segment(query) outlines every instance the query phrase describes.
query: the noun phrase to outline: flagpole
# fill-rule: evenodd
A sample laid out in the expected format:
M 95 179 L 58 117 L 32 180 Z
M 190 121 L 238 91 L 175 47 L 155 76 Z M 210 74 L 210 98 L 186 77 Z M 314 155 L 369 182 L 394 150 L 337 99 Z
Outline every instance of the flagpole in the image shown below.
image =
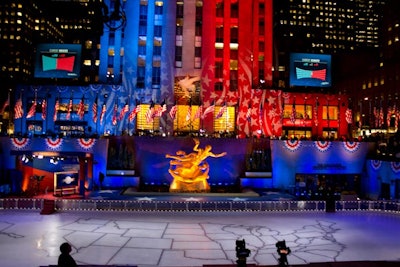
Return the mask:
M 129 136 L 130 134 L 130 124 L 129 119 L 129 113 L 128 113 L 130 111 L 131 102 L 131 98 L 129 94 L 128 99 L 128 106 L 129 108 L 127 113 L 128 115 L 128 116 L 124 116 L 127 118 L 127 130 L 128 130 L 127 132 Z
M 48 103 L 48 97 L 49 99 L 48 95 L 49 89 L 47 89 L 45 98 L 46 104 L 46 108 L 45 112 L 46 112 L 45 118 L 46 118 L 45 122 L 46 130 L 46 134 L 48 131 L 48 107 L 47 109 Z M 43 104 L 42 102 L 42 106 L 43 108 Z M 42 111 L 43 113 L 43 110 Z
M 179 109 L 178 102 L 176 102 L 177 107 L 176 114 L 177 125 L 177 129 L 176 129 L 179 134 L 179 128 L 180 130 L 179 123 Z M 174 119 L 173 121 L 173 127 L 172 127 L 174 131 Z
M 96 99 L 95 97 L 96 104 L 95 102 L 96 106 L 96 133 L 97 137 L 99 135 L 98 130 L 98 122 L 99 124 L 98 119 L 98 112 L 99 108 L 98 101 L 98 93 L 96 93 Z
M 213 125 L 213 135 L 215 138 L 215 108 L 214 108 L 212 116 L 214 117 L 212 117 Z
M 22 135 L 23 130 L 22 132 L 23 122 L 22 121 L 24 116 L 25 115 L 21 116 L 20 121 L 20 129 Z M 20 98 L 22 103 L 22 95 L 24 91 L 24 89 L 22 89 L 20 93 Z
M 8 101 L 9 111 L 8 120 L 7 135 L 9 135 L 9 130 L 11 126 L 11 108 L 10 97 L 12 90 L 13 89 L 9 89 L 8 96 Z

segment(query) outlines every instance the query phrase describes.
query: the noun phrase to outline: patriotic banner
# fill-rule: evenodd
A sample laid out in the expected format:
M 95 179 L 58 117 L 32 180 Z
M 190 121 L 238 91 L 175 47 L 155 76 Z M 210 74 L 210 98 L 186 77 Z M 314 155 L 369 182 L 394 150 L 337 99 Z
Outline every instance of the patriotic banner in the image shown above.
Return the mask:
M 329 141 L 314 141 L 314 145 L 320 152 L 324 152 L 328 150 L 331 146 L 332 143 Z
M 85 149 L 83 150 L 88 150 L 92 148 L 95 144 L 96 143 L 96 139 L 92 138 L 79 138 L 77 141 L 80 148 Z
M 22 138 L 14 137 L 10 139 L 12 145 L 15 149 L 20 150 L 25 148 L 28 144 L 30 140 L 31 139 L 26 138 Z
M 289 140 L 284 141 L 284 147 L 288 150 L 292 152 L 296 151 L 297 150 L 301 147 L 302 142 L 300 140 L 296 140 L 293 139 Z

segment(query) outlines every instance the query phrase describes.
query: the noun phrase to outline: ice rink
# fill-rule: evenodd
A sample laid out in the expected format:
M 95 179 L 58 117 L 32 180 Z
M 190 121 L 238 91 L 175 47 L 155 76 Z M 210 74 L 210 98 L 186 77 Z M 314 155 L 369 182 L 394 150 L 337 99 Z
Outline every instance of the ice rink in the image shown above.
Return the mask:
M 244 239 L 251 254 L 247 260 L 247 264 L 268 265 L 277 265 L 278 256 L 275 245 L 277 241 L 285 240 L 287 245 L 291 250 L 288 260 L 290 265 L 296 265 L 319 262 L 367 261 L 400 261 L 400 214 L 362 212 L 336 212 L 332 213 L 322 212 L 117 212 L 69 211 L 57 212 L 50 215 L 40 215 L 37 210 L 0 210 L 0 255 L 2 267 L 22 267 L 48 265 L 56 265 L 60 246 L 64 242 L 69 242 L 73 248 L 72 255 L 79 265 L 91 264 L 96 265 L 176 266 L 192 266 L 236 264 L 235 242 Z

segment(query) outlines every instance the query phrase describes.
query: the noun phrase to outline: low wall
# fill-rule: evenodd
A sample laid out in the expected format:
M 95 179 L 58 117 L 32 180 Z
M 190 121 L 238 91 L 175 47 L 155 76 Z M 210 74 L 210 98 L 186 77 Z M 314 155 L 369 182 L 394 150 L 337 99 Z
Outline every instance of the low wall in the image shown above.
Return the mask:
M 164 211 L 191 212 L 234 211 L 257 212 L 263 212 L 276 211 L 280 212 L 297 211 L 326 211 L 328 204 L 324 201 L 209 201 L 205 202 L 189 201 L 180 202 L 172 201 L 142 201 L 120 200 L 90 200 L 54 199 L 55 211 L 156 211 L 160 212 Z M 364 201 L 336 201 L 334 211 L 338 212 L 345 211 L 372 211 L 381 212 L 400 213 L 400 202 L 386 201 Z M 18 198 L 6 198 L 0 200 L 0 209 L 17 210 L 42 210 L 44 206 L 44 199 Z

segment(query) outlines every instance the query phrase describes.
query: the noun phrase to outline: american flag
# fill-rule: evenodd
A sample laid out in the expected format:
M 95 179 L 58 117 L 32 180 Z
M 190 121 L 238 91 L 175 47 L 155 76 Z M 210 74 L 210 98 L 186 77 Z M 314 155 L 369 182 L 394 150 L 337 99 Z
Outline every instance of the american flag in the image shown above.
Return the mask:
M 58 116 L 59 103 L 59 99 L 57 97 L 57 101 L 56 99 L 54 110 L 53 121 L 56 121 Z
M 295 103 L 293 103 L 292 107 L 292 111 L 290 115 L 290 121 L 293 123 L 295 123 L 296 117 L 296 110 Z
M 261 133 L 262 133 L 263 125 L 263 110 L 264 108 L 263 103 L 261 103 L 259 109 L 259 124 Z
M 167 110 L 167 107 L 165 101 L 163 101 L 160 105 L 160 106 L 155 113 L 155 116 L 160 117 L 161 117 L 163 113 Z
M 314 119 L 314 122 L 315 126 L 318 126 L 319 121 L 318 118 L 318 103 L 316 102 L 314 109 L 313 115 Z
M 129 111 L 129 106 L 127 102 L 122 109 L 119 115 L 119 119 L 121 122 L 127 112 Z
M 19 119 L 22 118 L 22 117 L 24 113 L 22 106 L 22 100 L 23 99 L 19 98 L 16 103 L 15 107 L 14 108 L 14 114 L 15 112 L 14 117 L 15 119 Z
M 392 117 L 393 111 L 392 107 L 389 106 L 387 109 L 387 127 L 390 127 L 391 117 Z
M 155 105 L 153 101 L 152 100 L 150 106 L 145 115 L 146 121 L 148 123 L 149 123 L 153 122 L 154 118 L 154 107 Z
M 135 108 L 130 112 L 129 117 L 129 122 L 131 122 L 135 119 L 136 115 L 140 112 L 141 108 L 141 105 L 139 104 L 137 104 Z
M 251 116 L 252 108 L 250 104 L 246 113 L 246 117 L 247 121 L 251 121 Z
M 84 99 L 82 96 L 82 99 L 81 99 L 79 104 L 78 107 L 77 113 L 80 119 L 82 120 L 84 116 L 85 112 L 85 108 Z
M 178 108 L 176 104 L 176 102 L 169 112 L 169 114 L 172 120 L 174 120 L 177 112 L 177 108 Z
M 186 121 L 187 121 L 191 120 L 192 112 L 192 106 L 191 103 L 188 107 L 188 110 L 186 116 Z
M 73 108 L 73 102 L 72 97 L 69 101 L 67 113 L 66 118 L 68 121 L 71 117 L 71 113 Z
M 194 119 L 198 119 L 202 117 L 203 110 L 203 106 L 201 105 L 200 105 L 197 110 L 195 114 L 193 119 L 196 120 Z
M 97 123 L 98 116 L 97 112 L 98 114 L 98 99 L 97 96 L 93 104 L 92 109 L 92 118 L 94 123 Z
M 42 110 L 42 114 L 41 116 L 43 120 L 46 120 L 47 114 L 47 103 L 46 99 L 43 99 L 42 102 L 41 106 Z
M 106 106 L 106 103 L 103 103 L 101 112 L 100 117 L 100 123 L 102 126 L 104 119 L 107 109 Z
M 379 116 L 377 115 L 379 115 L 376 107 L 373 108 L 373 113 L 375 120 L 374 125 L 375 123 L 375 128 L 379 127 L 378 126 L 378 120 Z
M 118 106 L 116 102 L 114 105 L 112 120 L 112 125 L 116 125 L 117 123 L 117 118 Z
M 208 107 L 204 110 L 204 112 L 202 116 L 203 120 L 205 118 L 207 114 L 212 113 L 213 113 L 215 108 L 215 104 L 214 103 Z
M 216 116 L 216 119 L 218 119 L 222 117 L 227 110 L 227 107 L 225 103 L 220 109 Z
M 349 108 L 347 108 L 345 113 L 346 121 L 348 124 L 351 124 L 353 119 L 352 116 L 352 110 Z
M 26 118 L 30 118 L 34 117 L 36 113 L 36 109 L 37 103 L 36 99 L 35 99 L 27 114 Z
M 0 114 L 3 114 L 5 110 L 10 104 L 10 93 L 8 93 L 8 97 L 6 101 L 4 103 L 1 110 Z
M 380 109 L 379 116 L 379 123 L 378 127 L 381 127 L 383 125 L 384 119 L 384 114 L 382 106 Z

